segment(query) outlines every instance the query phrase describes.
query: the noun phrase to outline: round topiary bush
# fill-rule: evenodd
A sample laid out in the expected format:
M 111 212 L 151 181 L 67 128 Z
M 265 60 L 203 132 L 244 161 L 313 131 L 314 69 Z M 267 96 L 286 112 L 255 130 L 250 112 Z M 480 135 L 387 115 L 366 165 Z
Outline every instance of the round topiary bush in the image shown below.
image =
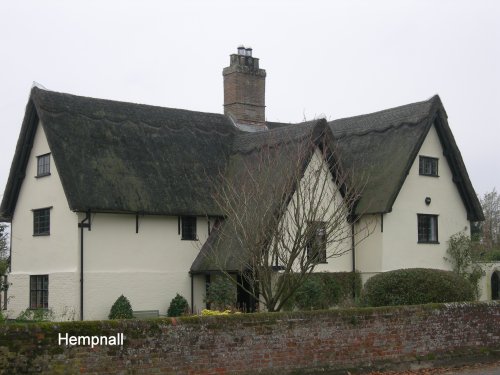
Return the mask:
M 109 319 L 133 319 L 133 311 L 129 300 L 125 297 L 122 294 L 115 302 L 111 308 L 109 316 L 108 315 Z
M 381 273 L 370 278 L 366 283 L 363 290 L 361 300 L 362 304 L 370 306 L 407 305 L 431 303 L 437 303 L 461 301 L 469 301 L 474 299 L 474 293 L 472 285 L 470 283 L 453 272 L 440 270 L 419 268 L 403 269 Z
M 186 314 L 189 310 L 189 306 L 187 300 L 182 296 L 178 294 L 176 294 L 176 295 L 171 301 L 168 309 L 167 314 L 170 317 L 175 317 L 180 316 Z

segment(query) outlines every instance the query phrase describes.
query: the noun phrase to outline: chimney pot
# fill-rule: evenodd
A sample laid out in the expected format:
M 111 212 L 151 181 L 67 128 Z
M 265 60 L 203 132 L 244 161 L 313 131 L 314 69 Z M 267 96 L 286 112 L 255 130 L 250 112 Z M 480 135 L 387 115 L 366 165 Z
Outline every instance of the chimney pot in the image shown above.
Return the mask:
M 252 55 L 252 48 L 249 47 L 245 49 L 246 55 L 247 56 L 251 57 Z
M 243 55 L 243 56 L 247 53 L 244 51 L 246 51 L 245 47 L 242 45 L 241 45 L 237 48 L 238 54 L 239 55 Z

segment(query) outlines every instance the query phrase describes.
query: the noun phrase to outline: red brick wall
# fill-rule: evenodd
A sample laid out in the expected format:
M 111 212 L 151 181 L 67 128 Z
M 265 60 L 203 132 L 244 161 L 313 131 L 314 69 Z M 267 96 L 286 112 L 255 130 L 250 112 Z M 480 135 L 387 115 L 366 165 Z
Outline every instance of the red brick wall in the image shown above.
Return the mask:
M 241 315 L 197 318 L 163 319 L 149 321 L 87 322 L 0 325 L 0 373 L 10 374 L 32 370 L 50 373 L 118 373 L 132 371 L 139 373 L 203 374 L 262 373 L 284 373 L 309 369 L 336 369 L 408 361 L 420 358 L 440 358 L 500 349 L 500 303 L 466 303 L 457 304 L 309 312 Z M 57 343 L 58 331 L 75 335 L 108 335 L 122 332 L 126 335 L 123 347 L 60 347 Z

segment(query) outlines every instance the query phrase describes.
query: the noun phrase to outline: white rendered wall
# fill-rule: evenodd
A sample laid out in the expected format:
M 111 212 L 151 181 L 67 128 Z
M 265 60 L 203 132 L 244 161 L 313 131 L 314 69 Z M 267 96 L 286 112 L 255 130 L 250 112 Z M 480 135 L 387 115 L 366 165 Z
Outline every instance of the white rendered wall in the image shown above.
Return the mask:
M 208 235 L 208 227 L 207 218 L 197 217 L 197 232 L 199 241 L 181 240 L 181 236 L 178 232 L 178 218 L 161 216 L 139 216 L 139 232 L 136 233 L 136 215 L 92 213 L 91 231 L 84 230 L 84 320 L 104 319 L 108 316 L 111 306 L 122 293 L 131 301 L 133 310 L 159 310 L 160 314 L 166 314 L 170 301 L 179 292 L 191 305 L 191 279 L 188 272 L 201 247 Z M 203 300 L 205 292 L 204 278 L 199 276 L 194 279 L 195 311 L 204 308 Z M 85 216 L 80 213 L 80 221 Z
M 337 230 L 337 239 L 330 238 L 327 240 L 332 241 L 326 248 L 327 257 L 327 262 L 316 265 L 314 272 L 348 272 L 352 271 L 351 233 L 351 228 L 346 216 Z M 335 211 L 342 212 L 343 198 L 338 188 L 333 181 L 333 178 L 328 168 L 324 157 L 320 151 L 316 149 L 304 173 L 304 177 L 301 181 L 302 186 L 301 189 L 303 195 L 302 199 L 306 199 L 306 184 L 312 182 L 317 181 L 317 177 L 307 177 L 315 174 L 317 170 L 321 172 L 320 178 L 325 180 L 329 187 L 322 195 L 322 202 L 330 201 L 335 202 L 329 206 L 323 206 L 323 209 L 327 209 L 329 213 L 324 217 L 331 217 Z M 291 202 L 288 209 L 288 215 L 294 216 L 294 209 Z M 297 200 L 296 192 L 290 201 Z M 290 233 L 295 233 L 291 229 Z
M 450 270 L 450 264 L 443 259 L 446 255 L 447 241 L 454 234 L 463 231 L 470 234 L 470 224 L 467 218 L 467 212 L 456 186 L 452 179 L 452 173 L 446 159 L 443 154 L 443 149 L 436 131 L 433 125 L 429 131 L 402 187 L 390 213 L 384 215 L 383 251 L 381 271 L 387 271 L 396 269 L 420 267 Z M 439 244 L 418 244 L 417 214 L 429 214 L 438 215 L 438 238 Z M 419 176 L 419 155 L 438 158 L 438 177 Z M 431 204 L 427 206 L 425 202 L 426 197 L 431 197 Z
M 52 156 L 50 162 L 50 176 L 35 178 L 37 171 L 37 156 L 51 152 L 42 126 L 38 124 L 24 179 L 22 184 L 12 220 L 12 245 L 11 271 L 9 275 L 8 308 L 9 317 L 16 317 L 22 311 L 29 307 L 29 281 L 30 275 L 49 274 L 49 306 L 57 318 L 63 319 L 72 318 L 73 312 L 78 310 L 78 276 L 77 272 L 78 264 L 78 244 L 77 215 L 69 210 L 68 204 L 62 186 L 57 169 Z M 50 236 L 33 236 L 33 209 L 51 207 L 50 218 Z
M 383 238 L 384 234 L 381 230 L 381 215 L 363 215 L 355 225 L 355 258 L 356 256 L 355 265 L 356 270 L 360 272 L 363 283 L 370 277 L 380 272 L 382 268 Z

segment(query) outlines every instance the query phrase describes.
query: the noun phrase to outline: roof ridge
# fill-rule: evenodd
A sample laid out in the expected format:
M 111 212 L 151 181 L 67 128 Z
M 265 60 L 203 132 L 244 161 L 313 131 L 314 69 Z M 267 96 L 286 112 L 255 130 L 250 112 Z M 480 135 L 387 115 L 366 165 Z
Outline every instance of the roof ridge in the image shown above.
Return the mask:
M 349 137 L 354 136 L 364 136 L 373 133 L 384 133 L 391 130 L 400 128 L 404 126 L 415 126 L 419 125 L 427 119 L 425 118 L 414 122 L 408 121 L 402 122 L 398 124 L 391 125 L 381 128 L 370 129 L 357 132 L 356 131 L 352 132 L 345 131 L 335 136 L 336 139 L 340 139 Z
M 391 112 L 395 110 L 402 109 L 425 103 L 433 103 L 437 100 L 440 100 L 439 95 L 436 94 L 426 100 L 414 102 L 380 110 L 359 115 L 353 116 L 349 116 L 336 119 L 328 122 L 332 123 L 343 120 L 348 120 L 359 119 L 370 116 L 382 114 Z
M 32 93 L 35 92 L 37 96 L 40 95 L 52 95 L 65 96 L 74 98 L 78 99 L 91 100 L 111 103 L 115 104 L 119 104 L 139 106 L 159 109 L 160 110 L 168 110 L 200 114 L 228 118 L 226 115 L 219 113 L 192 110 L 188 109 L 180 108 L 169 107 L 151 104 L 141 103 L 129 101 L 117 100 L 102 98 L 90 97 L 92 96 L 77 95 L 70 93 L 56 91 L 44 89 L 35 86 L 32 89 Z

